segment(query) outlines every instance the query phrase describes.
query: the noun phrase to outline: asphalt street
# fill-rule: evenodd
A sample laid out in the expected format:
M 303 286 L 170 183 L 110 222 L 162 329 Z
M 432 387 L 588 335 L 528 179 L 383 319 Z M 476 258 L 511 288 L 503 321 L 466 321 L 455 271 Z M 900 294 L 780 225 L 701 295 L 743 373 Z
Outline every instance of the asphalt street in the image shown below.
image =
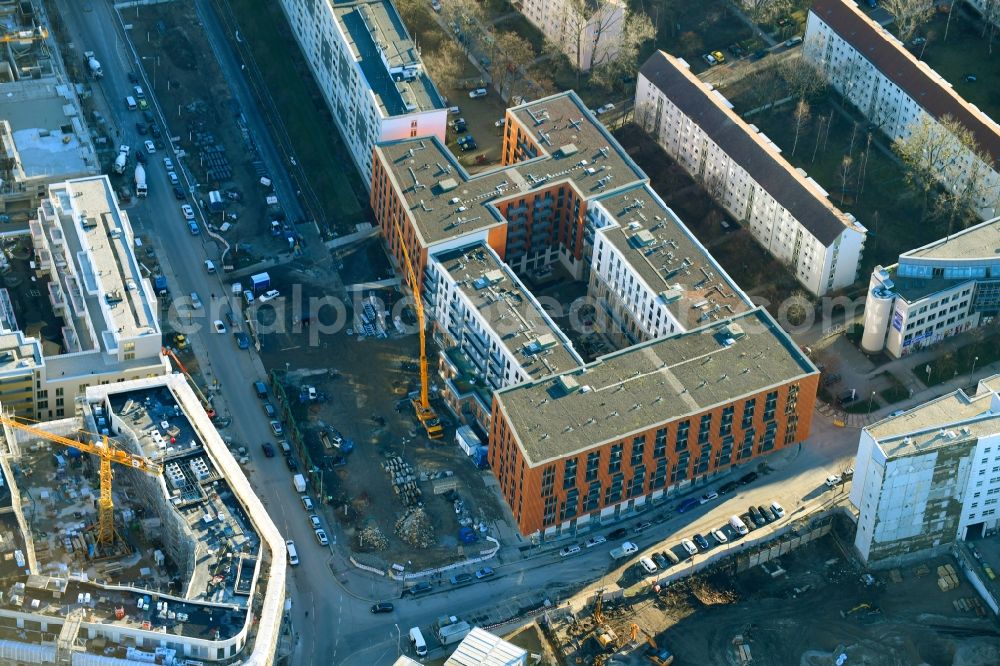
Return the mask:
M 296 541 L 302 563 L 289 576 L 289 593 L 293 599 L 292 622 L 298 638 L 294 664 L 330 663 L 373 666 L 392 663 L 399 650 L 406 651 L 409 626 L 428 626 L 439 614 L 476 615 L 504 604 L 512 608 L 544 591 L 556 601 L 588 582 L 614 579 L 617 575 L 607 554 L 611 545 L 592 548 L 572 558 L 559 558 L 558 549 L 567 543 L 553 544 L 526 558 L 510 547 L 494 578 L 461 587 L 450 586 L 446 580 L 423 598 L 393 599 L 395 610 L 391 614 L 373 615 L 368 612 L 371 602 L 399 595 L 399 586 L 353 570 L 345 571 L 343 555 L 318 545 L 281 458 L 265 459 L 260 443 L 275 440 L 250 382 L 265 375 L 257 355 L 237 349 L 231 332 L 219 335 L 211 330 L 212 319 L 224 319 L 225 308 L 234 307 L 220 296 L 229 293 L 219 274 L 207 274 L 203 259 L 218 257 L 218 249 L 205 234 L 191 236 L 165 177 L 162 157 L 177 158 L 169 151 L 148 156 L 149 197 L 126 208 L 136 229 L 151 236 L 174 297 L 197 291 L 206 308 L 191 314 L 191 343 L 209 382 L 217 382 L 217 406 L 223 415 L 238 416 L 222 435 L 247 446 L 251 460 L 249 476 L 280 531 Z M 718 526 L 749 503 L 760 504 L 776 498 L 791 512 L 799 506 L 822 500 L 822 478 L 847 466 L 856 447 L 857 430 L 833 428 L 817 418 L 812 439 L 790 463 L 721 503 L 714 503 L 659 523 L 634 539 L 642 548 L 672 546 L 682 537 Z M 142 146 L 133 126 L 142 114 L 127 111 L 122 100 L 132 87 L 126 75 L 134 63 L 109 3 L 99 0 L 55 0 L 77 45 L 94 50 L 104 66 L 105 77 L 95 84 L 95 97 L 105 99 L 107 117 L 121 128 L 123 138 L 132 146 Z M 236 61 L 206 0 L 195 0 L 214 50 L 286 204 L 295 201 L 290 183 L 283 175 L 284 160 L 272 143 Z M 168 109 L 170 99 L 159 100 Z

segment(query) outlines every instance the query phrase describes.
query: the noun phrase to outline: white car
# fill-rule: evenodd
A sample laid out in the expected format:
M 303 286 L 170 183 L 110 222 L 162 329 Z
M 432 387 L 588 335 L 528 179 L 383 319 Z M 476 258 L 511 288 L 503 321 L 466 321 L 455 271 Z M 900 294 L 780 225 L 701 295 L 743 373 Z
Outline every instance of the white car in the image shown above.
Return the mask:
M 700 498 L 700 502 L 703 504 L 713 500 L 717 499 L 719 495 L 716 491 L 711 491 Z
M 156 148 L 154 142 L 150 140 L 144 140 L 144 146 L 147 153 L 152 154 L 156 153 Z
M 311 525 L 314 530 L 319 529 L 322 527 L 320 519 L 317 515 L 310 515 L 309 520 Z
M 170 157 L 164 157 L 163 160 L 164 165 L 167 171 L 172 171 L 173 169 L 173 165 L 172 161 Z
M 728 538 L 724 532 L 721 528 L 714 530 L 710 533 L 716 541 L 720 544 L 724 544 L 728 542 Z
M 599 115 L 609 112 L 615 109 L 615 105 L 609 102 L 609 103 L 603 105 L 596 110 L 596 114 Z
M 775 500 L 772 500 L 769 507 L 778 519 L 785 515 L 785 511 L 782 505 Z
M 186 220 L 195 220 L 195 215 L 192 206 L 188 204 L 184 204 L 181 206 L 182 214 Z
M 565 557 L 580 553 L 581 549 L 579 545 L 573 544 L 560 550 L 560 556 Z
M 220 334 L 225 334 L 227 331 L 225 324 L 220 320 L 213 320 L 213 326 L 215 331 Z
M 473 99 L 487 96 L 488 92 L 486 88 L 477 88 L 469 92 L 469 97 Z
M 588 539 L 585 543 L 585 547 L 589 548 L 605 543 L 607 539 L 604 536 L 598 535 Z
M 324 530 L 322 529 L 316 529 L 315 534 L 317 539 L 322 546 L 328 546 L 329 540 Z
M 196 309 L 200 309 L 203 307 L 197 292 L 191 292 L 190 297 L 192 307 Z
M 259 297 L 259 302 L 264 303 L 274 299 L 281 295 L 278 290 L 273 289 L 267 291 Z
M 301 495 L 300 499 L 306 511 L 312 511 L 314 506 L 311 498 L 307 495 Z
M 283 428 L 280 422 L 276 420 L 272 420 L 269 424 L 274 435 L 279 437 L 283 435 Z
M 684 539 L 680 542 L 682 546 L 689 556 L 693 556 L 698 553 L 698 549 L 694 542 L 689 539 Z
M 825 479 L 825 484 L 828 488 L 832 488 L 840 485 L 842 480 L 841 476 L 837 475 L 830 475 Z
M 718 62 L 714 56 L 708 53 L 702 55 L 702 59 L 711 66 L 718 64 Z

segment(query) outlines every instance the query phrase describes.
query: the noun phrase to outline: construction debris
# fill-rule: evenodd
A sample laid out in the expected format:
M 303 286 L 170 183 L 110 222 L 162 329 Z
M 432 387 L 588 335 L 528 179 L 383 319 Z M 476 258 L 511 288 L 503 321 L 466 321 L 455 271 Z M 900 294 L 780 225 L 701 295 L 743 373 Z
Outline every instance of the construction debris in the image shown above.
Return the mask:
M 937 582 L 939 589 L 943 592 L 949 591 L 958 587 L 959 583 L 956 571 L 953 565 L 949 564 L 937 566 L 938 581 Z
M 405 507 L 413 507 L 419 504 L 422 493 L 416 483 L 417 479 L 411 466 L 403 461 L 401 457 L 395 456 L 386 460 L 382 465 L 385 472 L 389 475 L 394 491 Z
M 358 532 L 359 548 L 363 550 L 378 551 L 382 551 L 388 549 L 388 540 L 381 530 L 377 525 L 368 525 Z
M 416 548 L 427 548 L 435 543 L 434 529 L 432 523 L 423 508 L 416 508 L 408 511 L 396 522 L 395 529 L 398 536 L 406 543 Z

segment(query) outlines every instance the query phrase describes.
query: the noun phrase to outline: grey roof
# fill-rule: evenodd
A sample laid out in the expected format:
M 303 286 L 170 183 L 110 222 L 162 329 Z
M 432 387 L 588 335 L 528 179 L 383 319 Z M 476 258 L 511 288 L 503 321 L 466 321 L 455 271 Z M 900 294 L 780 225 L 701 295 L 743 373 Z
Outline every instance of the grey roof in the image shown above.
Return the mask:
M 696 328 L 713 319 L 726 318 L 753 308 L 750 300 L 672 211 L 666 206 L 655 192 L 643 185 L 636 186 L 598 200 L 618 224 L 600 230 L 628 260 L 639 275 L 655 292 L 670 292 L 674 299 L 668 307 L 686 329 Z
M 434 259 L 440 263 L 527 373 L 538 377 L 575 368 L 583 364 L 583 360 L 576 354 L 568 340 L 506 264 L 502 263 L 489 247 L 479 243 L 434 255 Z
M 504 389 L 494 394 L 498 406 L 504 412 L 529 465 L 535 466 L 612 441 L 617 441 L 639 431 L 805 377 L 818 371 L 764 309 L 756 309 L 721 323 L 641 344 L 603 357 L 572 372 Z
M 1000 403 L 1000 398 L 994 398 L 994 393 L 1000 389 L 1000 374 L 981 381 L 978 392 L 970 397 L 960 389 L 917 406 L 897 416 L 886 418 L 866 428 L 889 458 L 903 457 L 920 454 L 940 448 L 973 444 L 980 437 L 1000 433 L 1000 404 L 994 409 L 994 402 Z
M 901 262 L 908 258 L 945 259 L 976 262 L 986 260 L 992 262 L 1000 261 L 1000 217 L 981 223 L 916 249 L 903 253 L 900 257 Z
M 597 122 L 574 92 L 570 91 L 508 109 L 508 123 L 514 118 L 528 130 L 542 149 L 541 154 L 533 159 L 471 175 L 458 162 L 452 153 L 434 137 L 386 142 L 375 146 L 384 156 L 392 177 L 403 194 L 423 243 L 428 245 L 501 223 L 502 219 L 492 204 L 561 182 L 572 183 L 585 199 L 595 198 L 648 179 L 601 123 Z
M 718 94 L 712 92 L 690 72 L 686 64 L 662 51 L 657 51 L 640 68 L 640 74 L 663 92 L 673 104 L 696 124 L 727 154 L 732 158 L 763 188 L 822 244 L 829 246 L 848 228 L 855 226 L 854 220 L 836 208 L 807 183 L 806 179 L 779 154 L 766 146 L 759 134 L 723 103 Z

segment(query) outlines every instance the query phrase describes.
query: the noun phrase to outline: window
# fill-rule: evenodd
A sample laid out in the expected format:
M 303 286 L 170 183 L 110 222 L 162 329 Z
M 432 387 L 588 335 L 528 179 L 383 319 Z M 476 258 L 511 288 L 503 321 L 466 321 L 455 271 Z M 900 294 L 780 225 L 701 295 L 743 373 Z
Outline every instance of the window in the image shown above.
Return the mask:
M 641 435 L 634 438 L 632 444 L 630 464 L 633 468 L 641 464 L 643 456 L 645 444 L 645 435 Z
M 588 454 L 585 478 L 588 481 L 593 481 L 597 479 L 599 475 L 600 457 L 601 453 L 599 451 Z
M 612 445 L 608 471 L 611 473 L 619 472 L 621 468 L 621 460 L 623 452 L 623 444 L 618 444 Z
M 564 466 L 564 470 L 563 489 L 567 489 L 574 488 L 576 484 L 576 480 L 578 460 L 577 458 L 572 458 L 565 461 Z

